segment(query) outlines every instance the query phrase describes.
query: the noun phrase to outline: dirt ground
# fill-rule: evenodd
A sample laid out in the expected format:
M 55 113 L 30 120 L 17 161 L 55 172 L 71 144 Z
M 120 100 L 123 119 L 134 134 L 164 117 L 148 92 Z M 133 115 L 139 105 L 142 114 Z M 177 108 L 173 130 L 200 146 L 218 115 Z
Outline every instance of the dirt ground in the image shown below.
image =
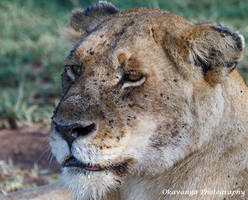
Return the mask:
M 5 129 L 0 129 L 0 196 L 8 193 L 27 188 L 46 184 L 54 182 L 58 180 L 60 168 L 54 157 L 53 157 L 51 153 L 49 144 L 50 136 L 50 127 L 46 127 L 40 124 L 35 124 L 30 127 L 26 126 L 15 130 Z
M 59 166 L 52 155 L 50 151 L 49 141 L 50 131 L 50 127 L 45 127 L 41 124 L 37 124 L 30 127 L 23 127 L 19 129 L 15 130 L 11 130 L 7 129 L 0 130 L 0 159 L 7 160 L 11 159 L 15 165 L 22 169 L 32 169 L 35 163 L 38 164 L 39 168 L 44 169 L 49 169 L 55 172 L 59 172 Z

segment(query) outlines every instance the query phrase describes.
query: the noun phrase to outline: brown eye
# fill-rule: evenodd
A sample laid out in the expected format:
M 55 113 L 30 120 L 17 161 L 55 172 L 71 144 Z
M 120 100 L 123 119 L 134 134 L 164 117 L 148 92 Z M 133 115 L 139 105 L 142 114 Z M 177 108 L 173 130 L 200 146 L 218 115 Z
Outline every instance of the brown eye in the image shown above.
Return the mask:
M 81 67 L 80 66 L 72 65 L 74 66 L 70 66 L 70 67 L 75 75 L 79 76 L 81 72 Z
M 76 77 L 80 76 L 81 72 L 81 67 L 79 66 L 74 65 L 68 66 L 69 65 L 65 66 L 65 71 L 67 75 L 70 79 L 70 80 L 74 82 L 76 78 Z
M 124 76 L 124 81 L 136 82 L 137 81 L 141 80 L 143 77 L 144 76 L 140 73 L 136 71 L 132 70 L 128 71 Z
M 123 85 L 122 84 L 122 88 L 132 87 L 136 87 L 140 86 L 146 81 L 146 77 L 142 74 L 141 73 L 134 70 L 131 70 L 124 74 L 124 75 L 121 81 Z

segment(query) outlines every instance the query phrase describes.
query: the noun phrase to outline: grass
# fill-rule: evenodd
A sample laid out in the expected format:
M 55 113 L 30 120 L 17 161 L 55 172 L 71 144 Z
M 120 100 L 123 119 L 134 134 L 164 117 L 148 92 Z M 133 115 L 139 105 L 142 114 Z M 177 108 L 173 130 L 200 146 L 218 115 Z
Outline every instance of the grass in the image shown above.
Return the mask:
M 14 192 L 25 188 L 32 187 L 43 184 L 48 184 L 56 182 L 58 178 L 58 174 L 53 174 L 48 170 L 43 170 L 39 169 L 38 165 L 35 164 L 33 168 L 30 170 L 21 170 L 17 167 L 13 165 L 12 161 L 10 160 L 7 162 L 0 159 L 0 197 L 10 192 Z
M 60 93 L 59 79 L 66 50 L 66 46 L 60 37 L 60 32 L 62 28 L 66 23 L 66 19 L 70 16 L 64 16 L 62 10 L 60 14 L 56 12 L 54 6 L 35 7 L 34 1 L 26 1 L 27 4 L 23 4 L 24 1 L 0 1 L 0 26 L 3 31 L 0 32 L 0 41 L 1 45 L 0 52 L 0 97 L 0 118 L 12 121 L 11 127 L 15 127 L 19 124 L 24 123 L 29 123 L 37 121 L 43 121 L 47 116 L 51 116 L 52 111 L 51 107 L 54 106 L 54 99 L 59 97 Z M 50 113 L 40 114 L 39 108 Z

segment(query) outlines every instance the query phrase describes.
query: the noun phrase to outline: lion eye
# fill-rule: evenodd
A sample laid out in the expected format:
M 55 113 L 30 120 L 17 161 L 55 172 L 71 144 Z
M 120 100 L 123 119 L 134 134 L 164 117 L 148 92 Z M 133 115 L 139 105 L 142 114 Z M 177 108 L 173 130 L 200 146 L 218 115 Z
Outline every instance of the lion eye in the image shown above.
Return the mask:
M 70 66 L 73 71 L 75 75 L 79 76 L 81 72 L 81 67 L 79 66 L 72 65 L 74 66 Z
M 136 87 L 142 85 L 145 81 L 146 79 L 144 75 L 136 71 L 132 70 L 129 71 L 125 74 L 124 74 L 122 82 L 123 82 L 123 84 L 122 88 L 131 87 Z
M 132 70 L 128 71 L 125 75 L 124 73 L 124 81 L 128 81 L 133 82 L 139 81 L 143 76 L 142 74 L 134 70 Z
M 80 76 L 81 71 L 81 67 L 79 66 L 71 65 L 73 66 L 65 66 L 65 71 L 67 75 L 71 80 L 72 81 L 74 82 L 77 76 Z

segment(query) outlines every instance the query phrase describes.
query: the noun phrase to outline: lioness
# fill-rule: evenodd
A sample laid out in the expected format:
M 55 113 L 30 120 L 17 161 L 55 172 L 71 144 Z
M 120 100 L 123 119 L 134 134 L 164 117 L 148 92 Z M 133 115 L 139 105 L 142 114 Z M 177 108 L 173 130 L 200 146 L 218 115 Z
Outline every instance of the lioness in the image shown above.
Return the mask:
M 54 112 L 52 120 L 53 131 L 51 143 L 53 153 L 62 167 L 62 181 L 76 199 L 87 200 L 91 199 L 124 200 L 141 200 L 216 199 L 248 199 L 248 153 L 248 136 L 247 132 L 248 122 L 248 95 L 247 87 L 235 68 L 243 53 L 244 47 L 244 40 L 242 36 L 214 23 L 194 24 L 179 16 L 160 10 L 141 8 L 120 12 L 111 3 L 99 2 L 84 10 L 74 10 L 66 31 L 67 38 L 76 43 L 65 60 L 65 68 L 62 77 L 63 96 Z

